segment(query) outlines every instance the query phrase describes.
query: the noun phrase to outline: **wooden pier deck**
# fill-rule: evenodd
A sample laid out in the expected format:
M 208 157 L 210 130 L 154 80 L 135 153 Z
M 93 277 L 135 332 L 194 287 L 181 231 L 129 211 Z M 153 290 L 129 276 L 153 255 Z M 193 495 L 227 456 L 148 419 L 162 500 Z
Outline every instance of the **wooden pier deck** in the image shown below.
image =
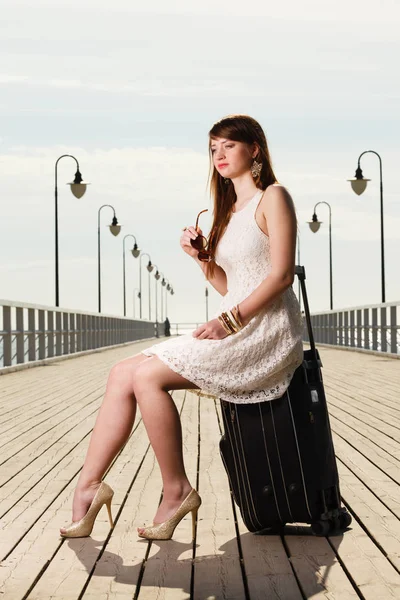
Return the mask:
M 107 481 L 115 490 L 112 509 L 116 527 L 110 531 L 105 507 L 100 512 L 91 537 L 65 541 L 59 535 L 59 527 L 70 522 L 73 493 L 111 365 L 141 350 L 155 341 L 151 340 L 0 376 L 0 521 L 0 597 L 9 600 L 123 600 L 127 599 L 172 600 L 301 600 L 400 599 L 400 362 L 391 358 L 325 348 L 320 349 L 340 474 L 342 498 L 354 518 L 346 534 L 315 538 L 305 526 L 287 526 L 283 536 L 262 536 L 248 533 L 232 501 L 218 446 L 221 430 L 218 402 L 186 390 L 172 393 L 183 422 L 185 459 L 189 476 L 203 498 L 194 546 L 191 542 L 190 514 L 176 529 L 173 541 L 151 542 L 137 538 L 136 526 L 152 520 L 161 494 L 160 474 L 142 422 L 138 417 L 131 436 L 105 476 Z

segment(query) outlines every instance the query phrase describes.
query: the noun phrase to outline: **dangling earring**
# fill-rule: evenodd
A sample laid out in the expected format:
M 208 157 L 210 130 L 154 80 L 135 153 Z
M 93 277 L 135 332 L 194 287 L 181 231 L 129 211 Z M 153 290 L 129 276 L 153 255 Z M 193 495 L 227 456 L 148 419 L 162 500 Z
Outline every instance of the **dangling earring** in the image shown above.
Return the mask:
M 257 178 L 260 174 L 262 169 L 262 162 L 259 163 L 254 159 L 253 163 L 251 167 L 251 173 L 253 177 L 253 178 Z
M 226 185 L 229 184 L 230 180 L 231 179 L 225 178 L 224 177 L 224 182 Z

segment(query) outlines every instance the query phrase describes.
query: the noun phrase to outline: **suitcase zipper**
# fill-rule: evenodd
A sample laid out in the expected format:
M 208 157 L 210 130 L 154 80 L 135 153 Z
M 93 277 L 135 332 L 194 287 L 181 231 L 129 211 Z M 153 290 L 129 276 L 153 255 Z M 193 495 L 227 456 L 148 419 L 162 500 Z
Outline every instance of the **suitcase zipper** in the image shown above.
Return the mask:
M 301 458 L 298 441 L 296 430 L 291 404 L 289 391 L 287 389 L 287 394 L 288 404 L 290 412 L 293 428 L 298 456 L 299 461 L 302 480 L 304 492 L 306 507 L 311 520 L 311 522 L 313 518 L 309 506 L 306 487 L 305 482 L 304 475 Z
M 292 523 L 293 521 L 293 517 L 288 496 L 287 493 L 287 489 L 283 471 L 281 460 L 275 425 L 273 411 L 272 400 L 270 403 L 271 414 L 271 418 L 274 432 L 275 441 L 278 457 L 281 474 L 283 483 L 284 490 L 288 508 L 288 509 Z
M 257 515 L 256 511 L 252 494 L 250 482 L 248 474 L 244 451 L 242 438 L 241 436 L 240 421 L 238 415 L 236 418 L 237 423 L 237 427 L 239 434 L 241 445 L 242 451 L 242 455 L 244 458 L 243 462 L 245 468 L 248 485 L 248 488 L 250 496 L 252 506 L 254 513 L 254 517 L 258 522 L 258 523 L 262 529 L 263 525 L 260 521 Z M 250 514 L 250 510 L 249 508 L 249 512 Z
M 279 506 L 276 494 L 276 491 L 273 478 L 270 462 L 267 446 L 264 425 L 263 421 L 261 407 L 259 403 L 259 408 L 261 424 L 262 428 L 263 438 L 265 450 L 266 455 L 268 464 L 269 472 L 275 500 L 276 508 L 280 521 L 283 522 L 282 517 L 279 510 Z

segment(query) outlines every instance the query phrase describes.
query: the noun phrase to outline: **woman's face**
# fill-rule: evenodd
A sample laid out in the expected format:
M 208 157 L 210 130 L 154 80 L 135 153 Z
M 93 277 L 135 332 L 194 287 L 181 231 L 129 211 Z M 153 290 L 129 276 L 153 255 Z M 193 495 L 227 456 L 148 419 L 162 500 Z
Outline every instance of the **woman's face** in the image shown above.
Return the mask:
M 231 179 L 237 177 L 250 170 L 252 162 L 252 149 L 247 143 L 230 140 L 226 138 L 213 138 L 211 141 L 211 151 L 214 165 L 216 169 L 223 177 Z

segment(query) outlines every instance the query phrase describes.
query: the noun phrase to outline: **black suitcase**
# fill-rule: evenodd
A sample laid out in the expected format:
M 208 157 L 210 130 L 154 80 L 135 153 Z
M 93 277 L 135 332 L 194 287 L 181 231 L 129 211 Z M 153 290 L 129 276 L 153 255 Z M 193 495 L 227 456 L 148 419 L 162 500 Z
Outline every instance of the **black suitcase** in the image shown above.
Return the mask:
M 220 451 L 229 480 L 234 500 L 239 507 L 245 525 L 251 532 L 279 533 L 286 523 L 300 522 L 311 524 L 314 535 L 325 535 L 332 531 L 344 530 L 351 522 L 351 515 L 341 506 L 338 474 L 321 371 L 322 364 L 315 346 L 305 285 L 305 267 L 296 266 L 296 272 L 300 282 L 311 349 L 304 351 L 304 362 L 297 368 L 288 389 L 282 397 L 275 400 L 249 404 L 237 404 L 220 400 L 225 432 L 220 441 Z

